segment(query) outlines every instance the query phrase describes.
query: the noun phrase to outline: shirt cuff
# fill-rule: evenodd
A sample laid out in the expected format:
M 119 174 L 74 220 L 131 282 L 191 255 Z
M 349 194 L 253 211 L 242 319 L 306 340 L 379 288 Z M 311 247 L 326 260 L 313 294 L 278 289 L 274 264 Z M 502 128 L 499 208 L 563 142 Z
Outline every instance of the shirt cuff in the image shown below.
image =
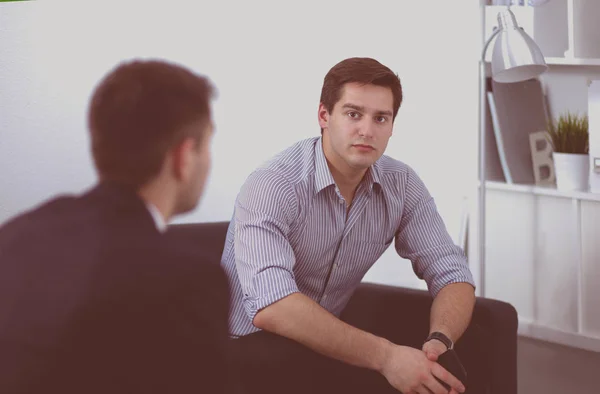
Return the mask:
M 456 271 L 447 272 L 442 275 L 436 276 L 431 282 L 429 286 L 429 290 L 431 295 L 435 298 L 442 288 L 450 284 L 457 283 L 469 283 L 475 288 L 475 283 L 472 275 L 469 269 L 465 267 L 464 269 L 460 269 Z
M 282 275 L 275 281 L 271 283 L 259 284 L 255 283 L 255 288 L 263 288 L 267 289 L 271 288 L 271 292 L 260 294 L 254 296 L 250 294 L 244 294 L 243 301 L 243 305 L 246 313 L 252 322 L 259 311 L 293 293 L 299 292 L 296 282 L 293 278 Z M 272 289 L 272 288 L 274 284 L 276 285 L 276 289 Z

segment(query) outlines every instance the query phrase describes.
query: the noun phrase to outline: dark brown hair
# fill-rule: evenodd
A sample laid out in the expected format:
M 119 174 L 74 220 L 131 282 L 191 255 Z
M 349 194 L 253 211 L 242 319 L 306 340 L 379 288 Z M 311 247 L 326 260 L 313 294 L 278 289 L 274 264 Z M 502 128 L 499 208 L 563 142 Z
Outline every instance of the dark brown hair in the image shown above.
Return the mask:
M 157 60 L 135 60 L 122 63 L 116 67 L 103 78 L 93 93 L 88 111 L 88 126 L 91 134 L 92 152 L 96 167 L 101 179 L 115 181 L 137 188 L 145 184 L 159 173 L 168 150 L 186 138 L 192 137 L 199 141 L 203 139 L 202 131 L 207 127 L 190 128 L 186 127 L 195 123 L 206 127 L 211 122 L 210 101 L 215 94 L 214 89 L 207 78 L 193 73 L 179 65 Z
M 353 82 L 388 87 L 391 89 L 393 96 L 393 119 L 395 119 L 403 98 L 401 85 L 399 77 L 388 68 L 372 58 L 368 58 L 353 57 L 344 60 L 338 63 L 329 70 L 325 77 L 321 93 L 320 101 L 331 114 L 336 103 L 340 100 L 342 93 L 342 89 L 345 84 Z

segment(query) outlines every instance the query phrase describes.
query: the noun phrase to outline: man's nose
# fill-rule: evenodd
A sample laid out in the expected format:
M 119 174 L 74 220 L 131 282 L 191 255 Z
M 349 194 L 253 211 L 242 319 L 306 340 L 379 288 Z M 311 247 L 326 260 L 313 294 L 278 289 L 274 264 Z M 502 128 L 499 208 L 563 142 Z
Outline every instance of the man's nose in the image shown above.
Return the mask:
M 375 125 L 373 121 L 371 120 L 365 120 L 360 126 L 359 132 L 360 136 L 366 138 L 370 138 L 373 136 L 374 132 Z

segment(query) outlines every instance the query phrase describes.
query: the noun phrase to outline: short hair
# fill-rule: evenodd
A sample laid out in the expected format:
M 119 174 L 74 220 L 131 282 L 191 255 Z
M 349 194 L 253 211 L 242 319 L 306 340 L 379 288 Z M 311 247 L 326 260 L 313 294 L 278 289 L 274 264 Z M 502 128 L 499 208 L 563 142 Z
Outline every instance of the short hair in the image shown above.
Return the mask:
M 134 60 L 119 64 L 102 79 L 93 93 L 88 110 L 88 126 L 91 136 L 92 152 L 96 168 L 101 179 L 115 181 L 137 188 L 141 187 L 157 175 L 160 171 L 168 150 L 190 136 L 200 142 L 203 138 L 203 130 L 211 123 L 210 101 L 215 95 L 215 91 L 208 78 L 198 75 L 179 65 L 159 60 Z M 195 123 L 206 126 L 193 129 L 187 126 Z
M 324 78 L 321 94 L 320 101 L 330 113 L 341 97 L 342 89 L 345 84 L 354 82 L 364 84 L 371 84 L 390 88 L 393 95 L 393 119 L 395 119 L 403 98 L 402 87 L 399 77 L 388 68 L 376 60 L 371 58 L 359 57 L 353 57 L 341 61 L 331 68 Z

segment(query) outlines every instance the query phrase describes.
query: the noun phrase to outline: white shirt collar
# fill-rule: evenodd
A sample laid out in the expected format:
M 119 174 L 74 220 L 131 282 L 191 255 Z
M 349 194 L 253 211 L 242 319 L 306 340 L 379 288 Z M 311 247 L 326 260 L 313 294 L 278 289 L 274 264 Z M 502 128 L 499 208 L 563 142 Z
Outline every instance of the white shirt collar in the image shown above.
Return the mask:
M 146 203 L 146 205 L 152 217 L 158 231 L 162 233 L 164 233 L 166 230 L 167 225 L 162 215 L 156 206 L 150 203 Z

